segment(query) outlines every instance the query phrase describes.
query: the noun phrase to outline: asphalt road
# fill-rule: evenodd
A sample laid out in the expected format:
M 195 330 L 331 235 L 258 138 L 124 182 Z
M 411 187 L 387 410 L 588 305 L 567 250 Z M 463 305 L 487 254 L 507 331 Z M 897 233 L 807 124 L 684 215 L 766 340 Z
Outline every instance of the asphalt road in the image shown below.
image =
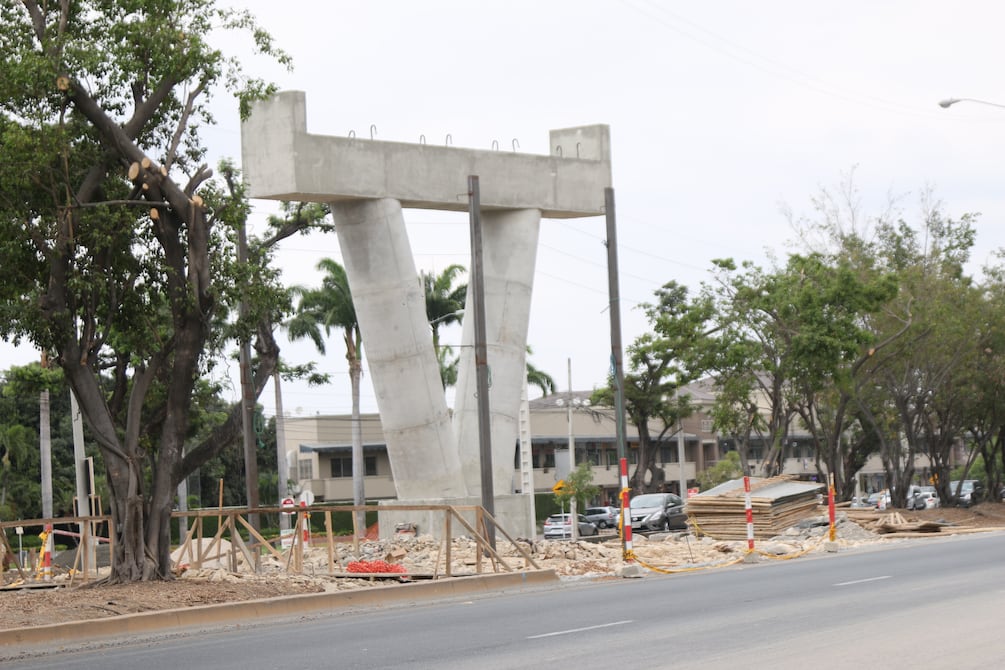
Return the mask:
M 1005 597 L 1005 534 L 995 533 L 903 543 L 877 549 L 740 566 L 702 572 L 601 582 L 565 583 L 557 588 L 527 593 L 350 612 L 193 634 L 178 634 L 95 649 L 74 649 L 16 661 L 19 668 L 187 669 L 334 668 L 421 668 L 490 670 L 504 668 L 773 668 L 976 668 L 1005 667 L 1005 644 L 1001 639 L 1000 613 Z

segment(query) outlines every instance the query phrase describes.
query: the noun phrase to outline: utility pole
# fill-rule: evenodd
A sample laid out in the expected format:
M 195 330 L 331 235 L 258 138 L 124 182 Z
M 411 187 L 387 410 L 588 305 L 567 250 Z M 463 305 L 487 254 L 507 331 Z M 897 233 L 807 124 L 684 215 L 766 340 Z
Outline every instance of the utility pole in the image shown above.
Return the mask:
M 575 449 L 575 441 L 573 427 L 573 398 L 571 364 L 571 358 L 567 359 L 568 377 L 568 385 L 569 393 L 567 405 L 568 435 L 569 473 L 570 478 L 576 471 Z M 575 540 L 579 537 L 578 528 L 577 500 L 575 495 L 576 491 L 573 489 L 573 494 L 570 498 L 571 539 Z
M 684 471 L 685 463 L 685 441 L 683 429 L 682 416 L 680 408 L 680 390 L 679 383 L 676 389 L 676 394 L 678 409 L 678 425 L 677 446 L 679 473 L 679 493 L 681 498 L 686 500 L 687 496 L 686 476 Z
M 609 294 L 609 306 L 611 337 L 611 369 L 614 385 L 617 451 L 619 462 L 627 457 L 624 419 L 625 415 L 624 402 L 624 380 L 620 312 L 620 302 L 614 188 L 608 187 L 604 189 L 605 199 Z M 623 553 L 627 555 L 630 547 L 623 532 L 622 537 Z M 622 518 L 626 518 L 626 496 L 622 494 Z
M 278 480 L 278 498 L 280 502 L 288 495 L 289 467 L 285 445 L 285 421 L 282 402 L 281 381 L 278 365 L 273 375 L 275 393 L 277 458 Z M 280 513 L 279 518 L 280 530 L 290 530 L 290 515 Z
M 481 225 L 480 214 L 480 189 L 478 176 L 472 174 L 468 179 L 469 209 L 472 263 L 469 289 L 473 290 L 474 324 L 474 345 L 479 436 L 481 484 L 481 506 L 494 519 L 494 494 L 491 440 L 486 332 L 486 325 Z M 495 549 L 495 526 L 491 519 L 486 519 L 486 534 L 490 546 Z

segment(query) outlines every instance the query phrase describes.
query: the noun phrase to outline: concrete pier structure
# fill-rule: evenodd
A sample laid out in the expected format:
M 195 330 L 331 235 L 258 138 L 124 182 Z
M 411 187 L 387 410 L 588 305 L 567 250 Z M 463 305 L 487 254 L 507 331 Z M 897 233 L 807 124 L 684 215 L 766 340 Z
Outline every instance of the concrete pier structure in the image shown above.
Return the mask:
M 407 236 L 400 202 L 390 199 L 333 202 L 332 211 L 341 248 L 353 250 L 343 254 L 363 341 L 364 350 L 381 414 L 399 499 L 427 498 L 431 496 L 458 497 L 467 495 L 449 412 L 444 395 L 425 307 L 425 298 Z
M 526 346 L 540 219 L 539 210 L 485 212 L 482 216 L 483 269 L 485 293 L 487 357 L 491 380 L 489 395 L 493 468 L 493 490 L 497 496 L 515 491 L 512 466 L 518 436 L 520 403 L 526 372 Z M 467 488 L 473 494 L 481 493 L 478 413 L 474 353 L 474 329 L 470 320 L 464 320 L 458 377 L 455 396 L 454 419 L 461 462 Z M 473 313 L 469 291 L 466 314 Z
M 549 155 L 314 135 L 307 133 L 305 93 L 291 90 L 255 104 L 242 129 L 242 164 L 250 198 L 331 203 L 386 438 L 399 500 L 478 500 L 481 488 L 473 348 L 464 346 L 453 425 L 443 395 L 421 288 L 405 230 L 402 207 L 467 211 L 467 177 L 479 176 L 483 246 L 488 366 L 491 374 L 490 402 L 494 492 L 499 500 L 514 492 L 513 467 L 540 218 L 571 218 L 603 215 L 605 189 L 611 185 L 610 140 L 608 126 L 596 125 L 549 131 Z M 524 529 L 529 506 L 514 498 L 503 503 L 503 517 Z M 473 330 L 465 319 L 463 341 L 473 345 Z

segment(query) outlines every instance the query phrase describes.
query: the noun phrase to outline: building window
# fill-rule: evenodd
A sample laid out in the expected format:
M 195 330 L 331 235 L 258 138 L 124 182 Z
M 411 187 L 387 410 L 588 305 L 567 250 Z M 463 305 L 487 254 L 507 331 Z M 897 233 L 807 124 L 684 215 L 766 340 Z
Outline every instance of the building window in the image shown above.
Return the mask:
M 708 433 L 712 432 L 713 425 L 713 421 L 710 419 L 701 419 L 701 432 Z
M 677 444 L 660 443 L 660 461 L 663 463 L 677 463 Z
M 543 453 L 543 468 L 555 468 L 555 455 L 553 451 Z
M 352 478 L 352 459 L 349 455 L 348 457 L 333 457 L 331 461 L 331 478 Z M 376 456 L 364 456 L 364 476 L 377 476 L 377 460 Z
M 311 459 L 298 459 L 298 475 L 300 480 L 313 479 L 313 463 Z

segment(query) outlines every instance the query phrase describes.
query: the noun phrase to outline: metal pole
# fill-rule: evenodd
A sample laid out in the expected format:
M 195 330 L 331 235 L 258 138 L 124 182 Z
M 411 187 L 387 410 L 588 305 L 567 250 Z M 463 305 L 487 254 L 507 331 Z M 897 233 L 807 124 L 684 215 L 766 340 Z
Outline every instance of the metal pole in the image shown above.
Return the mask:
M 472 263 L 470 287 L 473 291 L 474 325 L 474 345 L 476 380 L 481 471 L 481 505 L 490 516 L 494 518 L 494 499 L 488 373 L 486 337 L 486 325 L 481 226 L 480 215 L 480 192 L 478 175 L 470 175 L 468 179 L 469 209 L 470 218 Z M 486 535 L 491 548 L 495 550 L 495 527 L 491 519 L 486 519 Z
M 686 500 L 687 496 L 686 476 L 684 471 L 685 463 L 685 442 L 680 404 L 679 385 L 676 390 L 676 394 L 678 409 L 678 426 L 677 447 L 679 471 L 679 494 L 681 498 Z
M 273 376 L 275 393 L 277 458 L 278 482 L 278 499 L 280 503 L 288 494 L 289 468 L 285 445 L 285 419 L 283 411 L 280 372 L 279 374 L 278 366 Z M 290 530 L 290 515 L 280 513 L 279 524 L 280 530 Z
M 624 402 L 624 379 L 620 313 L 620 303 L 614 189 L 608 186 L 605 190 L 605 203 L 609 291 L 609 306 L 611 337 L 611 371 L 614 382 L 617 452 L 620 463 L 626 463 L 627 455 L 624 419 L 625 415 Z M 622 519 L 628 520 L 628 496 L 623 492 L 627 487 L 627 479 L 623 477 L 622 488 Z M 631 545 L 625 542 L 625 533 L 622 533 L 623 555 L 628 556 L 631 552 Z
M 568 397 L 568 431 L 569 475 L 571 477 L 575 471 L 576 467 L 575 454 L 575 440 L 573 432 L 573 399 L 571 365 L 571 358 L 567 359 L 569 396 Z M 570 500 L 571 539 L 578 539 L 578 528 L 577 502 L 574 490 Z

